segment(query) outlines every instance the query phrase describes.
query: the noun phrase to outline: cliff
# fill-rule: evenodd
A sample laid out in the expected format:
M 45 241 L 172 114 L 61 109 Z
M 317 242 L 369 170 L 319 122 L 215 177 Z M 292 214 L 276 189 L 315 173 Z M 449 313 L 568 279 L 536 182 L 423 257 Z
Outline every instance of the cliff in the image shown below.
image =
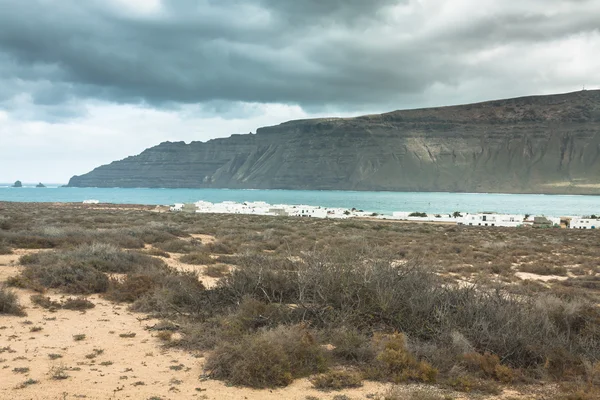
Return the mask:
M 581 91 L 567 94 L 527 97 L 456 106 L 401 111 L 350 118 L 333 118 L 291 121 L 275 126 L 258 129 L 256 134 L 236 135 L 226 138 L 188 144 L 166 142 L 146 150 L 138 155 L 97 168 L 83 176 L 73 176 L 68 186 L 88 187 L 245 188 L 484 192 L 600 194 L 600 91 Z

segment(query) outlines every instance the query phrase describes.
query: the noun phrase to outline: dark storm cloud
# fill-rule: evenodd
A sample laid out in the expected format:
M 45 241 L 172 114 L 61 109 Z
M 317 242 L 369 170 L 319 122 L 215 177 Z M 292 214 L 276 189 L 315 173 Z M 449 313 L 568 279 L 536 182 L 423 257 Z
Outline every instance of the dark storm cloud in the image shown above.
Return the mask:
M 489 13 L 477 12 L 466 16 L 437 13 L 450 2 L 395 0 L 250 0 L 163 0 L 160 9 L 137 13 L 132 5 L 143 1 L 131 1 L 127 8 L 124 1 L 36 0 L 24 1 L 0 0 L 0 108 L 15 108 L 15 96 L 26 93 L 32 102 L 50 109 L 82 99 L 97 99 L 120 103 L 141 102 L 167 107 L 180 103 L 214 103 L 225 109 L 228 102 L 255 102 L 299 104 L 308 109 L 318 109 L 325 106 L 349 109 L 367 106 L 388 105 L 406 96 L 419 94 L 435 84 L 458 85 L 462 80 L 487 75 L 498 66 L 466 62 L 467 58 L 494 47 L 548 42 L 562 37 L 598 31 L 597 8 L 590 1 L 522 0 L 517 7 L 509 5 L 496 7 Z M 494 2 L 473 2 L 484 9 Z M 71 105 L 66 115 L 78 112 Z

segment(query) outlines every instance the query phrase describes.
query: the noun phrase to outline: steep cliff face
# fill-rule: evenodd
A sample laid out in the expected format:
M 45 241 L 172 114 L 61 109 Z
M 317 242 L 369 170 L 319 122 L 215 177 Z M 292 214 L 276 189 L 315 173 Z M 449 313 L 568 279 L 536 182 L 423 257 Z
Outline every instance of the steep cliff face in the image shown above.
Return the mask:
M 73 177 L 68 186 L 89 187 L 180 187 L 372 190 L 600 194 L 600 91 L 583 91 L 574 93 L 546 96 L 536 96 L 458 106 L 402 111 L 344 119 L 321 119 L 292 121 L 276 126 L 258 129 L 257 133 L 188 144 L 167 142 L 146 150 L 139 155 L 99 167 L 87 174 Z

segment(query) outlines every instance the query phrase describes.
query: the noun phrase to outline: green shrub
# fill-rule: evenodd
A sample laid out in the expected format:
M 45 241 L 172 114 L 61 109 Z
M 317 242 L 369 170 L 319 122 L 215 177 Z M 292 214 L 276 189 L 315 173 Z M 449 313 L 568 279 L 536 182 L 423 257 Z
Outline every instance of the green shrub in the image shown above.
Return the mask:
M 237 342 L 228 342 L 220 344 L 208 357 L 205 368 L 213 378 L 225 380 L 233 384 L 259 388 L 286 386 L 291 383 L 293 379 L 325 371 L 328 363 L 324 351 L 315 340 L 312 333 L 307 329 L 301 326 L 281 327 L 268 331 L 247 336 Z
M 4 287 L 0 285 L 0 314 L 5 314 L 19 316 L 25 316 L 26 314 L 23 309 L 19 302 L 16 294 L 11 290 Z

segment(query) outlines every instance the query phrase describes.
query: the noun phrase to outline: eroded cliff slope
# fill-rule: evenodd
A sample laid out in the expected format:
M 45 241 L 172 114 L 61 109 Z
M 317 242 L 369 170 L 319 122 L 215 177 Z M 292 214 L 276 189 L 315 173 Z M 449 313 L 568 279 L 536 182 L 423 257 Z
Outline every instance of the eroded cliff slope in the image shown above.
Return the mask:
M 258 129 L 256 134 L 236 135 L 227 138 L 187 144 L 166 142 L 146 150 L 140 154 L 97 168 L 83 176 L 73 176 L 68 186 L 87 187 L 246 188 L 485 192 L 600 194 L 600 91 L 581 91 L 573 93 L 545 96 L 535 96 L 458 106 L 401 111 L 351 118 L 337 118 L 291 121 L 276 126 Z

